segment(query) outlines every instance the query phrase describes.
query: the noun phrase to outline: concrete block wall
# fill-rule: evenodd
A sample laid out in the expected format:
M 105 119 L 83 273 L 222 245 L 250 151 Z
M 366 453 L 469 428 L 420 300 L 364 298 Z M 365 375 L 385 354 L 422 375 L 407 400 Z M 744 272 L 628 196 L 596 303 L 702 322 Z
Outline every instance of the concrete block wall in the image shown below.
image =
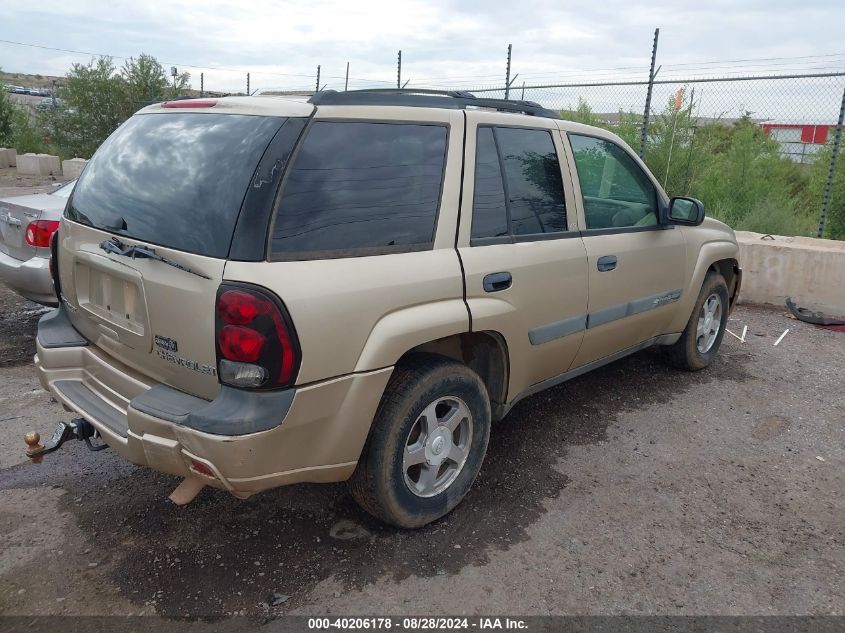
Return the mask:
M 0 168 L 7 167 L 16 167 L 17 150 L 12 148 L 0 148 Z
M 58 156 L 46 154 L 38 154 L 39 159 L 42 163 L 43 174 L 46 175 L 61 176 L 61 162 Z
M 77 158 L 74 158 L 62 161 L 62 171 L 65 178 L 70 179 L 74 179 L 78 178 L 87 163 L 87 159 Z
M 38 176 L 45 175 L 43 171 L 42 163 L 39 159 L 38 155 L 33 153 L 26 153 L 17 157 L 17 170 L 19 175 L 31 175 Z
M 792 297 L 800 306 L 823 311 L 832 315 L 845 315 L 845 242 L 801 237 L 768 236 L 758 233 L 737 231 L 736 235 L 740 248 L 740 259 L 743 270 L 743 282 L 740 298 L 741 302 L 757 303 L 784 306 L 786 297 Z
M 62 175 L 60 159 L 56 155 L 27 153 L 17 157 L 17 170 L 20 175 L 26 175 L 43 176 L 52 175 L 57 177 Z

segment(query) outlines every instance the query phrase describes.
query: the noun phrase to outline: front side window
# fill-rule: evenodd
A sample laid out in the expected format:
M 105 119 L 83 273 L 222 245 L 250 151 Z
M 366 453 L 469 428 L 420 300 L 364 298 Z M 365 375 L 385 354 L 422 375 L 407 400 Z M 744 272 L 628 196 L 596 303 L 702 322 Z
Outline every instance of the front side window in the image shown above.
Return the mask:
M 551 134 L 548 130 L 484 126 L 478 128 L 472 229 L 471 236 L 475 239 L 555 233 L 568 230 L 563 187 L 559 162 Z
M 653 183 L 627 152 L 616 144 L 596 137 L 569 134 L 582 194 L 587 230 L 598 229 L 653 226 L 657 224 L 657 195 Z
M 318 121 L 312 125 L 290 169 L 272 231 L 271 252 L 276 259 L 306 259 L 314 256 L 339 257 L 425 249 L 433 243 L 441 189 L 447 142 L 447 127 L 440 125 L 329 121 Z

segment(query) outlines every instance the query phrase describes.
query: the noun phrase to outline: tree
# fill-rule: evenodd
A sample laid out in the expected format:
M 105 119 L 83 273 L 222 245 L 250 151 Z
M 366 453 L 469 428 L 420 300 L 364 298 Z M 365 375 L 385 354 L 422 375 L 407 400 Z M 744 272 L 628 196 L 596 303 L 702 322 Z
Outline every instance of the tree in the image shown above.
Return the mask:
M 137 59 L 131 58 L 126 62 L 121 70 L 121 74 L 125 83 L 128 111 L 134 112 L 146 105 L 178 96 L 190 88 L 190 73 L 177 74 L 175 86 L 170 80 L 163 67 L 155 58 L 150 55 L 142 53 Z
M 4 89 L 0 94 L 0 145 L 5 146 L 12 145 L 12 131 L 13 119 L 15 108 Z
M 183 73 L 176 78 L 175 86 L 169 82 L 163 67 L 154 57 L 143 53 L 136 59 L 131 57 L 118 72 L 111 58 L 105 57 L 93 59 L 87 64 L 74 64 L 63 80 L 57 95 L 63 102 L 61 107 L 50 109 L 42 115 L 40 123 L 50 144 L 57 147 L 62 155 L 90 157 L 99 146 L 117 127 L 141 108 L 152 103 L 172 98 L 190 88 L 188 73 Z

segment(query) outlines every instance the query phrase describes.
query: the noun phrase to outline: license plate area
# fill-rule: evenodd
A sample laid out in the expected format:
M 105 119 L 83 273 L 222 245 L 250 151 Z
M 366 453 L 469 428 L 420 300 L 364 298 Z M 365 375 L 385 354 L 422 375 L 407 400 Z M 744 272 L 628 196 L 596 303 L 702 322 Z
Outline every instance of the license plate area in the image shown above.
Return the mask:
M 102 326 L 101 330 L 107 337 L 116 334 L 120 343 L 139 350 L 149 348 L 149 330 L 143 291 L 143 281 L 139 272 L 127 266 L 123 266 L 104 258 L 98 258 L 106 261 L 93 263 L 85 260 L 76 260 L 74 268 L 74 278 L 77 302 L 80 308 L 91 318 Z

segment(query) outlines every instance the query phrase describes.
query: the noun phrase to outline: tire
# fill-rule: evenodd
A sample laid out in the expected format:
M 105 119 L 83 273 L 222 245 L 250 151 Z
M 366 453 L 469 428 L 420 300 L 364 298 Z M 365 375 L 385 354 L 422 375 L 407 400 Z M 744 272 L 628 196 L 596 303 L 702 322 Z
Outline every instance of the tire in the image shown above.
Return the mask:
M 727 284 L 721 275 L 712 271 L 707 274 L 689 320 L 679 340 L 674 344 L 666 348 L 666 357 L 670 364 L 676 367 L 690 371 L 699 371 L 709 366 L 718 351 L 721 344 L 728 318 L 729 300 Z M 712 306 L 714 301 L 718 301 L 718 315 L 712 315 L 709 323 L 705 318 L 704 305 Z M 699 331 L 699 325 L 707 328 L 706 334 Z M 718 322 L 718 330 L 713 331 Z
M 491 411 L 486 389 L 478 375 L 464 365 L 437 355 L 420 355 L 396 367 L 383 396 L 357 467 L 350 481 L 351 494 L 365 510 L 382 521 L 401 528 L 418 528 L 444 516 L 457 506 L 469 490 L 481 467 L 489 440 Z

